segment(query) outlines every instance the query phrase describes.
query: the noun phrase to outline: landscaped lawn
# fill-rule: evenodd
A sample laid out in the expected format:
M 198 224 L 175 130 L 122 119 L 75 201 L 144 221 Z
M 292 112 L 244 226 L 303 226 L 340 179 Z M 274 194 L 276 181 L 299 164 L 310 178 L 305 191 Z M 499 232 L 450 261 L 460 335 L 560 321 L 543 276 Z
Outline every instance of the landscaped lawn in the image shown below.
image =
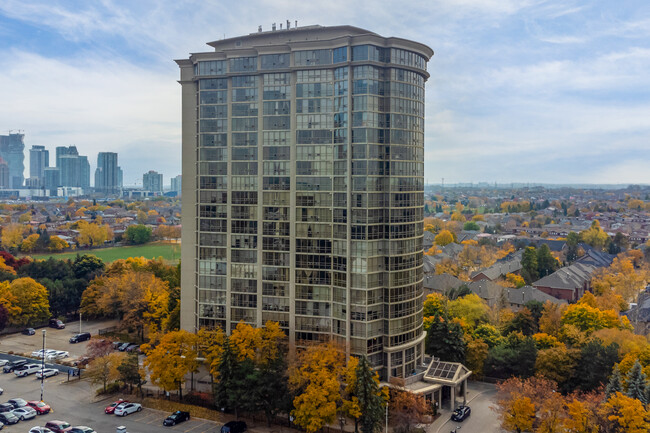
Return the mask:
M 73 252 L 69 252 L 54 254 L 38 254 L 31 256 L 36 259 L 46 259 L 50 257 L 57 259 L 74 259 L 77 254 L 82 255 L 86 254 L 96 256 L 106 263 L 121 259 L 125 259 L 131 257 L 144 257 L 148 259 L 157 258 L 162 256 L 164 260 L 171 262 L 178 262 L 180 259 L 180 244 L 156 242 L 137 246 L 127 246 L 88 250 L 86 249 L 80 249 Z

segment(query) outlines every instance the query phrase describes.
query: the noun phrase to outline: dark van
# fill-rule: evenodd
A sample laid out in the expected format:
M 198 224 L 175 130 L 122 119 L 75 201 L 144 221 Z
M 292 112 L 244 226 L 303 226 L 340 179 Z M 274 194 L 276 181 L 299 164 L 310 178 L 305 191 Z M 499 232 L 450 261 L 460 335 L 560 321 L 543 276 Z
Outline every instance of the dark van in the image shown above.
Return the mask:
M 73 336 L 69 339 L 70 344 L 71 343 L 76 343 L 89 340 L 91 338 L 91 334 L 87 332 L 83 332 L 85 333 L 80 333 Z
M 29 362 L 26 360 L 18 360 L 7 363 L 3 368 L 3 372 L 5 373 L 9 373 L 13 371 L 17 368 L 27 364 Z
M 59 329 L 63 329 L 65 328 L 65 324 L 60 320 L 55 318 L 51 318 L 49 321 L 49 327 Z
M 246 431 L 247 430 L 247 426 L 245 422 L 241 421 L 231 421 L 227 423 L 221 428 L 221 433 L 242 433 Z

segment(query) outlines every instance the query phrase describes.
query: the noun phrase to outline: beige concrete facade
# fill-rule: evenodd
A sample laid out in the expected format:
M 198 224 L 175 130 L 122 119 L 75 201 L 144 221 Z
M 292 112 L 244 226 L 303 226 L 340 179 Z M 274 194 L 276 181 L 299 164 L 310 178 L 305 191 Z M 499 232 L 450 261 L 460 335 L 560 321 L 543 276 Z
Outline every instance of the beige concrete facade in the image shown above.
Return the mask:
M 294 346 L 332 339 L 345 346 L 348 354 L 366 355 L 384 377 L 409 375 L 423 359 L 424 333 L 422 329 L 422 227 L 424 132 L 424 83 L 429 76 L 425 65 L 434 53 L 422 44 L 397 38 L 386 38 L 352 26 L 327 27 L 313 26 L 255 34 L 209 43 L 216 51 L 192 54 L 189 59 L 180 60 L 183 109 L 183 173 L 181 325 L 186 330 L 219 326 L 229 332 L 240 320 L 260 327 L 268 320 L 278 321 Z

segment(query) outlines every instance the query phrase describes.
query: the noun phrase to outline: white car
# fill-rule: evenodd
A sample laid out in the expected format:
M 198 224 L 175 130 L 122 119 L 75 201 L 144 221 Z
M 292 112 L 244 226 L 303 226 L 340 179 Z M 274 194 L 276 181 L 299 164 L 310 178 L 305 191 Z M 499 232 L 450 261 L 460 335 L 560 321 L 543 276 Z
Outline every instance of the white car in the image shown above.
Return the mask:
M 51 368 L 47 368 L 45 369 L 36 373 L 36 378 L 38 379 L 45 378 L 58 375 L 59 374 L 59 370 Z
M 142 410 L 142 406 L 138 403 L 124 403 L 117 406 L 114 412 L 115 415 L 120 416 L 125 416 L 131 413 L 138 412 Z
M 22 421 L 35 418 L 37 413 L 34 409 L 28 406 L 24 406 L 13 410 L 12 413 L 18 418 Z
M 8 361 L 10 360 L 5 359 L 0 359 L 0 367 L 2 367 L 11 361 Z
M 22 367 L 20 367 L 14 371 L 15 375 L 19 377 L 23 377 L 39 372 L 41 369 L 41 365 L 37 364 L 27 364 Z
M 43 358 L 44 355 L 46 359 L 47 359 L 57 352 L 56 350 L 46 349 L 44 352 L 41 348 L 41 350 L 35 351 L 31 353 L 32 358 L 33 357 L 40 358 L 38 359 Z
M 61 359 L 69 357 L 69 352 L 65 351 L 54 351 L 53 353 L 49 354 L 46 355 L 46 359 L 49 360 Z
M 32 428 L 31 428 L 28 433 L 54 433 L 53 431 L 46 427 L 42 427 L 36 426 Z

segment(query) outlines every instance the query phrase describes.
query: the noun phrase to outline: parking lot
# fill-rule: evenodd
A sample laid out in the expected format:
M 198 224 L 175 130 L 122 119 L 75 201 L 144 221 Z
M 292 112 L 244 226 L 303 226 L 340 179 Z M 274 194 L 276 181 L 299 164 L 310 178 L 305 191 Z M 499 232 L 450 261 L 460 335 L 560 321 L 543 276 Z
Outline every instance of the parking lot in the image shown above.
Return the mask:
M 85 354 L 88 343 L 87 341 L 73 344 L 69 342 L 70 337 L 80 332 L 79 322 L 71 322 L 66 324 L 66 329 L 43 328 L 46 332 L 45 345 L 47 349 L 66 351 L 70 354 L 69 358 L 63 359 L 66 361 L 77 359 Z M 36 334 L 31 336 L 20 334 L 5 335 L 0 338 L 0 351 L 7 353 L 12 352 L 16 354 L 23 354 L 28 356 L 32 352 L 42 349 L 43 344 L 42 329 L 37 329 Z M 116 321 L 93 321 L 91 322 L 83 322 L 81 328 L 83 332 L 90 332 L 92 336 L 97 336 L 99 329 L 106 328 L 114 325 Z
M 118 426 L 126 426 L 129 433 L 153 433 L 163 431 L 189 432 L 196 433 L 218 432 L 221 424 L 214 422 L 194 418 L 172 427 L 163 427 L 162 422 L 168 413 L 156 410 L 145 408 L 140 412 L 133 413 L 125 417 L 104 414 L 104 408 L 113 401 L 114 396 L 100 401 L 96 401 L 94 391 L 97 387 L 86 381 L 73 379 L 69 383 L 65 374 L 44 379 L 44 401 L 52 407 L 52 413 L 38 416 L 34 419 L 19 422 L 18 424 L 6 426 L 2 431 L 13 432 L 25 432 L 35 426 L 43 426 L 47 421 L 60 420 L 68 422 L 72 425 L 85 425 L 93 428 L 99 433 L 114 433 Z M 26 400 L 40 400 L 41 382 L 32 375 L 21 379 L 12 373 L 0 374 L 0 388 L 5 389 L 0 401 L 4 402 L 12 398 L 20 397 Z

